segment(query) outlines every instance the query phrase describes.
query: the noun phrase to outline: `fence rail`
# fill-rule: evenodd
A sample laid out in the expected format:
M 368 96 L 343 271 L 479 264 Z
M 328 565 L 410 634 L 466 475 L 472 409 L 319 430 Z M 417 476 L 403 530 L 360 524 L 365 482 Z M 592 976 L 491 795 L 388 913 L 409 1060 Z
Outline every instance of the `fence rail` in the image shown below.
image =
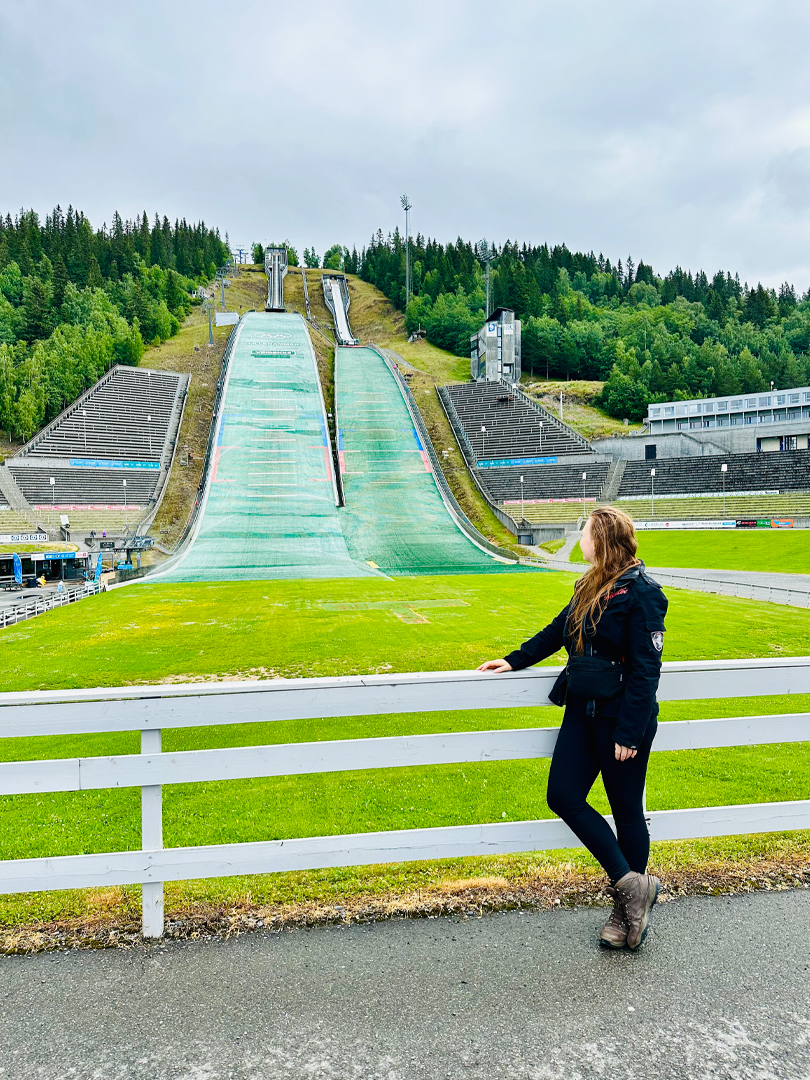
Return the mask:
M 474 731 L 162 753 L 162 729 L 362 715 L 542 706 L 559 669 L 547 667 L 504 675 L 473 672 L 449 672 L 247 683 L 201 684 L 0 694 L 0 738 L 141 730 L 141 754 L 35 761 L 0 763 L 0 795 L 140 787 L 142 795 L 142 850 L 0 861 L 0 893 L 140 883 L 143 887 L 143 928 L 145 936 L 162 936 L 164 881 L 578 846 L 578 841 L 559 819 L 547 819 L 163 849 L 162 785 L 349 770 L 550 757 L 558 728 Z M 664 664 L 659 700 L 702 700 L 810 693 L 810 658 L 782 658 L 771 660 L 715 661 Z M 654 841 L 810 828 L 810 800 L 649 812 L 648 820 Z M 810 741 L 810 716 L 797 713 L 662 723 L 654 747 L 658 751 Z
M 9 608 L 0 609 L 0 629 L 37 616 L 58 607 L 77 602 L 89 596 L 95 595 L 105 587 L 89 581 L 77 587 L 67 587 L 61 593 L 55 592 L 28 600 Z

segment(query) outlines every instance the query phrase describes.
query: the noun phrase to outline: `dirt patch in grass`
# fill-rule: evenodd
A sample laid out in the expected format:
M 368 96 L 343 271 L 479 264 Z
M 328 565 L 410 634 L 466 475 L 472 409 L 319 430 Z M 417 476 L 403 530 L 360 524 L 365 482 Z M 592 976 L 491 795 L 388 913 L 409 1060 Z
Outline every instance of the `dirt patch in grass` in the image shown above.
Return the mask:
M 443 916 L 477 918 L 489 912 L 520 909 L 547 910 L 557 907 L 606 906 L 612 902 L 604 890 L 605 880 L 600 871 L 562 862 L 533 873 L 511 877 L 497 874 L 449 878 L 418 888 L 390 890 L 374 895 L 348 895 L 333 899 L 308 899 L 300 902 L 256 904 L 248 893 L 228 903 L 199 902 L 176 905 L 168 895 L 165 939 L 190 940 L 232 936 L 256 930 L 278 931 L 326 925 L 367 923 L 397 918 L 425 918 Z M 70 948 L 132 947 L 143 943 L 140 933 L 140 898 L 137 890 L 116 887 L 87 893 L 87 912 L 82 917 L 0 929 L 0 954 L 22 954 Z M 660 866 L 653 861 L 650 869 L 663 877 L 663 890 L 658 902 L 669 902 L 685 896 L 730 895 L 810 887 L 809 843 L 798 841 L 795 850 L 733 862 L 716 857 L 696 861 L 692 866 L 675 865 L 665 857 Z

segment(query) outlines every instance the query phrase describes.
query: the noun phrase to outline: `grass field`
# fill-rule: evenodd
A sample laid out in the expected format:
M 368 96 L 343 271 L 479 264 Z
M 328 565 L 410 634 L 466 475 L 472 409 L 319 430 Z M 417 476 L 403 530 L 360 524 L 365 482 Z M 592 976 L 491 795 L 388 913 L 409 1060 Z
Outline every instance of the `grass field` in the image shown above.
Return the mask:
M 736 530 L 642 531 L 637 534 L 639 542 L 639 556 L 650 566 L 673 568 L 689 568 L 810 574 L 810 530 Z M 578 543 L 571 552 L 570 561 L 581 562 L 583 557 Z
M 4 631 L 3 689 L 99 685 L 251 675 L 260 677 L 471 668 L 485 658 L 503 654 L 546 622 L 570 596 L 571 574 L 535 574 L 318 582 L 275 582 L 182 586 L 141 585 L 115 591 Z M 463 765 L 174 786 L 165 788 L 165 841 L 167 846 L 549 816 L 543 799 L 547 760 Z M 647 800 L 652 809 L 807 797 L 810 786 L 810 757 L 804 748 L 778 746 L 656 755 L 651 769 Z M 0 800 L 0 858 L 122 849 L 139 846 L 139 792 L 130 790 L 8 797 Z M 672 589 L 665 659 L 810 654 L 810 613 L 706 595 L 697 611 L 688 594 Z M 165 750 L 458 730 L 559 724 L 559 710 L 540 707 L 464 713 L 372 717 L 166 731 Z M 358 888 L 377 890 L 449 872 L 448 866 L 417 865 L 175 885 L 169 892 L 177 904 L 200 898 L 301 896 L 301 888 L 332 895 Z M 137 734 L 7 740 L 0 747 L 3 760 L 138 752 Z M 664 705 L 662 720 L 798 710 L 810 708 L 810 699 L 791 698 Z M 45 894 L 0 901 L 0 925 L 51 918 L 85 910 L 85 894 Z M 462 606 L 423 610 L 427 623 L 402 622 L 393 609 L 337 611 L 324 607 L 349 597 L 356 604 L 454 598 Z M 525 873 L 526 866 L 565 858 L 587 867 L 588 856 L 557 853 L 486 862 Z M 127 906 L 133 890 L 111 890 L 109 903 Z M 746 842 L 725 840 L 725 857 Z M 462 877 L 477 860 L 461 860 Z M 759 838 L 760 847 L 775 843 L 774 838 Z M 607 809 L 601 791 L 595 805 Z

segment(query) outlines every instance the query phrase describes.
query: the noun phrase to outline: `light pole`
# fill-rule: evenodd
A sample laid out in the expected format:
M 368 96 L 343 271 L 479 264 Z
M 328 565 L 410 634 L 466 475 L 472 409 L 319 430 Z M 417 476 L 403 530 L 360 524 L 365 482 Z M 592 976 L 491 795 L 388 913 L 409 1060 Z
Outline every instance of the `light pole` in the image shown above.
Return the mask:
M 85 453 L 87 453 L 86 427 L 86 421 L 87 411 L 83 407 L 82 411 L 84 430 L 84 445 Z
M 409 249 L 409 213 L 412 206 L 408 199 L 407 193 L 400 198 L 402 207 L 405 212 L 405 223 L 406 269 L 406 314 L 410 298 L 410 272 Z
M 654 479 L 656 472 L 655 468 L 652 468 L 650 473 L 651 477 L 651 517 L 654 518 Z
M 583 489 L 583 515 L 586 511 L 586 485 L 587 473 L 583 471 L 582 475 Z
M 539 431 L 539 450 L 542 451 L 542 434 L 543 424 L 542 420 L 539 424 L 540 433 Z
M 485 459 L 486 455 L 485 454 L 485 440 L 487 432 L 486 427 L 482 425 L 481 429 L 482 437 L 482 459 Z
M 723 463 L 721 466 L 721 471 L 723 486 L 723 515 L 725 518 L 726 512 L 726 508 L 725 487 L 727 468 L 727 464 Z
M 129 529 L 128 528 L 127 513 L 127 480 L 123 479 L 124 506 L 125 516 L 125 530 Z
M 52 521 L 53 529 L 55 532 L 55 479 L 52 475 L 49 480 L 52 492 Z
M 486 308 L 485 317 L 488 318 L 490 313 L 490 264 L 494 256 L 494 251 L 490 246 L 486 239 L 482 239 L 478 245 L 478 250 L 479 258 L 485 263 L 486 279 Z
M 563 421 L 563 392 L 561 388 L 560 393 L 560 420 Z
M 151 415 L 147 415 L 148 430 L 149 440 L 149 447 L 150 459 L 152 455 L 152 446 L 151 427 L 151 423 L 152 419 Z
M 519 479 L 521 487 L 521 517 L 522 521 L 525 520 L 524 497 L 524 477 L 522 474 Z
M 215 305 L 212 299 L 208 298 L 203 302 L 202 309 L 204 314 L 207 310 L 208 315 L 209 331 L 209 337 L 208 342 L 209 346 L 214 344 L 213 334 L 212 319 L 213 312 Z

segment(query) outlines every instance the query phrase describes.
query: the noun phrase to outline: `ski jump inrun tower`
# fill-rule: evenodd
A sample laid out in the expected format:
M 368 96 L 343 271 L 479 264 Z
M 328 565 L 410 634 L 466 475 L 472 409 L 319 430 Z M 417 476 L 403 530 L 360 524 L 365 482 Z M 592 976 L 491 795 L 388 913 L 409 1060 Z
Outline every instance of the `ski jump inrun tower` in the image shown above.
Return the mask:
M 265 253 L 265 270 L 268 281 L 268 293 L 265 310 L 269 312 L 285 312 L 283 293 L 283 279 L 287 272 L 288 267 L 286 247 L 268 247 Z

